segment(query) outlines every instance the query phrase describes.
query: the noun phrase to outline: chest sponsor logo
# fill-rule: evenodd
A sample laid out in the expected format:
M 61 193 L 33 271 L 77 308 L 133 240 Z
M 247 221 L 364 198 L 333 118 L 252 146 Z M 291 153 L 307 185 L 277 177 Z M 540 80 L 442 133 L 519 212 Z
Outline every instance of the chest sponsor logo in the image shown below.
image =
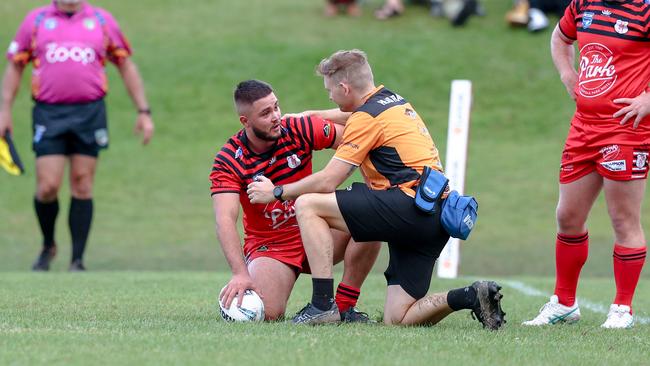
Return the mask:
M 582 27 L 583 29 L 587 29 L 591 26 L 593 22 L 593 18 L 595 14 L 596 13 L 590 12 L 584 12 L 582 18 Z
M 633 152 L 633 165 L 632 170 L 635 171 L 647 171 L 648 169 L 648 157 L 649 153 L 647 152 Z
M 46 47 L 45 59 L 52 64 L 57 63 L 61 63 L 69 61 L 76 62 L 86 65 L 96 61 L 96 53 L 92 48 L 75 46 L 69 48 L 64 46 L 60 46 L 56 43 L 49 43 Z
M 602 162 L 601 165 L 602 166 L 606 169 L 613 172 L 618 172 L 625 171 L 626 169 L 626 164 L 625 160 L 614 160 L 616 161 L 612 161 Z
M 87 30 L 94 30 L 96 26 L 96 24 L 94 20 L 90 18 L 85 18 L 83 22 L 84 26 Z
M 57 26 L 57 22 L 56 20 L 52 18 L 49 18 L 45 20 L 44 25 L 45 29 L 50 30 L 54 30 Z
M 270 225 L 273 229 L 277 229 L 284 224 L 296 216 L 294 202 L 293 200 L 287 200 L 282 202 L 277 201 L 267 204 L 264 210 L 264 217 L 271 220 Z
M 618 145 L 610 145 L 600 149 L 599 151 L 602 155 L 604 161 L 609 161 L 613 160 L 619 157 L 620 149 Z
M 14 41 L 12 41 L 9 46 L 7 50 L 8 53 L 12 55 L 16 54 L 17 53 L 19 49 L 19 45 L 18 42 Z
M 615 31 L 620 34 L 626 34 L 628 31 L 628 23 L 627 21 L 617 20 L 615 25 L 614 26 Z
M 614 85 L 617 79 L 616 67 L 613 61 L 614 57 L 613 52 L 603 45 L 598 43 L 590 43 L 582 47 L 580 51 L 581 59 L 580 57 L 579 76 L 578 91 L 581 96 L 588 98 L 596 97 L 604 94 L 610 90 Z
M 292 155 L 288 157 L 287 156 L 287 160 L 288 166 L 292 169 L 294 169 L 300 166 L 301 162 L 300 158 L 295 154 Z

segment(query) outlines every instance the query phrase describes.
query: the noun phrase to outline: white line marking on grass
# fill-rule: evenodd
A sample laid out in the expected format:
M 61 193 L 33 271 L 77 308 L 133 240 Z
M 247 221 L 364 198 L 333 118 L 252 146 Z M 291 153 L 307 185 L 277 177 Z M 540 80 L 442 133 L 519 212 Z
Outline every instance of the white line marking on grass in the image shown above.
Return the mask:
M 502 283 L 528 296 L 550 298 L 550 295 L 544 292 L 519 281 L 503 280 L 498 283 Z M 580 297 L 578 301 L 581 307 L 585 308 L 593 312 L 606 315 L 609 311 L 609 307 L 602 304 L 590 301 L 584 298 Z M 638 315 L 634 315 L 635 322 L 639 324 L 650 324 L 650 318 Z

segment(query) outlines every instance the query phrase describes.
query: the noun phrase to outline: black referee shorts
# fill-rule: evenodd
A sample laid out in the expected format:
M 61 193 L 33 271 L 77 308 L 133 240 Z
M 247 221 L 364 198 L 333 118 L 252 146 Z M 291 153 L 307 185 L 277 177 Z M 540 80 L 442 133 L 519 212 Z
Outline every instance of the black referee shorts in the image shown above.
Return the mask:
M 78 154 L 97 157 L 100 150 L 108 147 L 108 136 L 106 110 L 104 100 L 100 99 L 89 103 L 71 104 L 51 104 L 36 102 L 32 110 L 33 126 L 33 149 L 37 157 L 48 155 L 67 155 Z
M 354 183 L 349 189 L 336 191 L 336 197 L 339 208 L 353 238 L 357 241 L 384 241 L 388 243 L 390 258 L 385 274 L 388 285 L 400 285 L 410 296 L 419 299 L 425 296 L 429 288 L 434 265 L 449 237 L 440 222 L 440 206 L 434 215 L 428 215 L 421 212 L 414 206 L 414 199 L 397 188 L 385 190 L 371 190 L 363 183 Z

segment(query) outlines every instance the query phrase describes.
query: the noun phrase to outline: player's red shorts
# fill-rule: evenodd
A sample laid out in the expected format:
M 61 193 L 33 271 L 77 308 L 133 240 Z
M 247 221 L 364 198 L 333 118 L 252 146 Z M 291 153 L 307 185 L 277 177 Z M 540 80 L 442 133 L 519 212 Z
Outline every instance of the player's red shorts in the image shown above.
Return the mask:
M 246 244 L 244 247 L 244 252 L 247 264 L 260 257 L 266 257 L 274 259 L 283 263 L 293 269 L 296 274 L 304 273 L 309 274 L 310 270 L 302 242 L 301 240 L 295 241 L 279 245 L 277 244 L 266 244 L 260 243 Z
M 644 143 L 633 144 L 628 135 L 620 139 L 621 143 L 616 143 L 616 134 L 605 134 L 601 131 L 590 131 L 588 125 L 573 122 L 567 138 L 562 156 L 559 181 L 563 184 L 570 183 L 594 171 L 605 178 L 618 181 L 626 181 L 640 179 L 646 179 L 648 174 L 648 160 L 650 149 L 650 144 Z

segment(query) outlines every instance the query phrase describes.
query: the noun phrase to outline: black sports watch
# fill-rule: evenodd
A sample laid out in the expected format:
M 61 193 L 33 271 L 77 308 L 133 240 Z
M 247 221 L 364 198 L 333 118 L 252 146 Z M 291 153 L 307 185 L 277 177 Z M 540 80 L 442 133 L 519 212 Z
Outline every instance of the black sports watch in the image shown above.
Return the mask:
M 282 201 L 283 187 L 282 185 L 277 185 L 279 186 L 275 186 L 273 190 L 273 195 L 277 201 Z

